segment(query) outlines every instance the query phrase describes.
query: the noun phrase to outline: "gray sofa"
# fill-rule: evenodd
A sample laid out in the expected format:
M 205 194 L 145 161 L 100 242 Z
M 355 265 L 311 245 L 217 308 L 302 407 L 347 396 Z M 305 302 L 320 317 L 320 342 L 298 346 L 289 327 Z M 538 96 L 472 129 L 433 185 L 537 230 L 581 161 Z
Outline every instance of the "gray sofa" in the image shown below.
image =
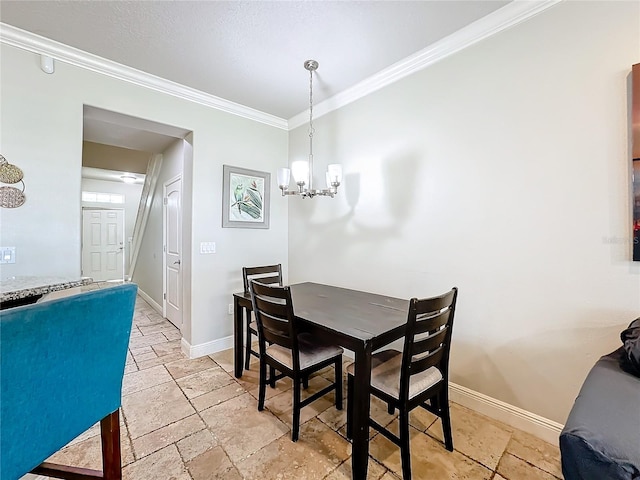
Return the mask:
M 589 373 L 582 387 L 560 436 L 560 444 L 563 474 L 566 480 L 640 480 L 640 378 L 622 369 L 621 364 L 626 354 L 625 348 L 620 349 L 599 359 Z

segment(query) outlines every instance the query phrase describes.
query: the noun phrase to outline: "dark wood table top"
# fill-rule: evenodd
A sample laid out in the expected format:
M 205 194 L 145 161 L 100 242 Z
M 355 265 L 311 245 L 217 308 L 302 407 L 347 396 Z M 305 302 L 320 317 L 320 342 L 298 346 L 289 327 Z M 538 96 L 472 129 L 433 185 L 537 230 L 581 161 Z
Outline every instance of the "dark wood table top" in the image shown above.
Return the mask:
M 405 325 L 407 316 L 409 302 L 406 300 L 333 286 L 307 282 L 290 285 L 295 315 L 304 321 L 317 325 L 328 331 L 348 336 L 361 341 L 369 341 Z

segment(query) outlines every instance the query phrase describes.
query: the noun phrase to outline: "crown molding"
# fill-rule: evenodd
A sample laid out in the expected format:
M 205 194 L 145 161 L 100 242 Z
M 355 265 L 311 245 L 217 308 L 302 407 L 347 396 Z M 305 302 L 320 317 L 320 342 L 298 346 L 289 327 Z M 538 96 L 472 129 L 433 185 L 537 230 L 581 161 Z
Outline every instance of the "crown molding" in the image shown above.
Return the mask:
M 564 0 L 544 0 L 540 1 L 524 0 L 515 0 L 503 7 L 463 28 L 422 50 L 398 62 L 351 87 L 321 102 L 314 106 L 314 117 L 317 118 L 338 109 L 427 67 L 463 49 L 525 21 L 545 10 L 554 6 Z M 292 117 L 288 121 L 289 131 L 308 122 L 308 112 L 304 111 Z
M 284 119 L 203 92 L 156 76 L 100 57 L 4 23 L 0 23 L 0 42 L 38 54 L 50 56 L 57 60 L 104 75 L 186 100 L 255 121 L 286 130 L 288 129 L 288 122 Z

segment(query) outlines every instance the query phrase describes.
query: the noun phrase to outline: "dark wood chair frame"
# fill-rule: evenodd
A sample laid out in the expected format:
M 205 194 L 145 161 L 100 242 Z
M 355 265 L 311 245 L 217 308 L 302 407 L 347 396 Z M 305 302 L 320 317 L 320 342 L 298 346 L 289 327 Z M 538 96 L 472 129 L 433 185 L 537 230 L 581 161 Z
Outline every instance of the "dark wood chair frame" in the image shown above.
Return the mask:
M 453 451 L 448 391 L 450 344 L 458 290 L 454 287 L 451 291 L 437 297 L 420 300 L 414 297 L 410 300 L 402 360 L 399 391 L 399 400 L 372 386 L 370 392 L 387 403 L 389 414 L 399 409 L 399 437 L 370 418 L 368 424 L 401 448 L 403 480 L 411 480 L 409 412 L 419 406 L 441 418 L 445 446 L 448 451 Z M 410 399 L 409 390 L 411 376 L 425 371 L 431 367 L 436 367 L 442 373 L 442 380 L 436 384 Z M 352 422 L 354 406 L 349 393 L 347 405 L 347 438 L 352 439 Z M 353 375 L 348 375 L 348 393 L 352 392 L 354 387 Z
M 252 279 L 250 286 L 253 308 L 257 320 L 260 356 L 260 381 L 258 405 L 258 410 L 262 411 L 264 407 L 267 382 L 271 387 L 275 387 L 275 381 L 286 376 L 293 379 L 293 404 L 292 441 L 297 441 L 299 436 L 300 412 L 303 407 L 325 395 L 335 390 L 335 405 L 338 410 L 342 410 L 342 353 L 304 369 L 300 369 L 298 336 L 301 332 L 295 317 L 290 290 L 288 286 L 280 287 L 270 286 Z M 301 382 L 306 389 L 309 375 L 333 364 L 335 369 L 335 378 L 333 383 L 301 401 Z M 266 354 L 267 343 L 282 346 L 292 351 L 292 368 Z M 269 375 L 267 378 L 267 366 L 269 366 Z M 276 370 L 282 373 L 276 375 Z
M 263 284 L 277 284 L 282 286 L 283 282 L 281 263 L 276 265 L 271 265 L 251 267 L 243 267 L 243 276 L 244 290 L 245 294 L 250 294 L 249 282 L 253 279 L 259 280 Z M 258 332 L 250 327 L 251 319 L 251 310 L 247 308 L 246 323 L 245 358 L 245 369 L 249 371 L 250 365 L 250 358 L 252 355 L 259 359 L 259 352 L 252 349 L 252 335 L 258 336 Z
M 122 480 L 122 474 L 119 410 L 115 410 L 100 421 L 102 452 L 102 459 L 103 467 L 102 471 L 98 470 L 62 465 L 48 462 L 44 462 L 30 472 L 32 474 L 69 480 L 88 480 L 92 479 L 115 480 Z

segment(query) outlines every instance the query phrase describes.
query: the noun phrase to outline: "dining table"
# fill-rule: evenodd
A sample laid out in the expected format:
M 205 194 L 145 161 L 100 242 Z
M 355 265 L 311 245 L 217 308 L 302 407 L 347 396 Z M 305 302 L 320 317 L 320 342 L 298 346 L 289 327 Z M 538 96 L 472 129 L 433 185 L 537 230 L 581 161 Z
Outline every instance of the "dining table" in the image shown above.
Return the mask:
M 310 282 L 289 285 L 296 319 L 301 323 L 301 327 L 318 338 L 327 340 L 353 352 L 355 360 L 354 391 L 348 393 L 354 403 L 352 437 L 352 478 L 365 480 L 367 475 L 369 444 L 370 389 L 372 352 L 404 336 L 409 303 L 408 299 L 402 299 L 356 290 Z M 243 347 L 245 315 L 252 311 L 250 294 L 242 292 L 233 294 L 234 302 L 234 373 L 237 378 L 241 378 L 243 371 Z

